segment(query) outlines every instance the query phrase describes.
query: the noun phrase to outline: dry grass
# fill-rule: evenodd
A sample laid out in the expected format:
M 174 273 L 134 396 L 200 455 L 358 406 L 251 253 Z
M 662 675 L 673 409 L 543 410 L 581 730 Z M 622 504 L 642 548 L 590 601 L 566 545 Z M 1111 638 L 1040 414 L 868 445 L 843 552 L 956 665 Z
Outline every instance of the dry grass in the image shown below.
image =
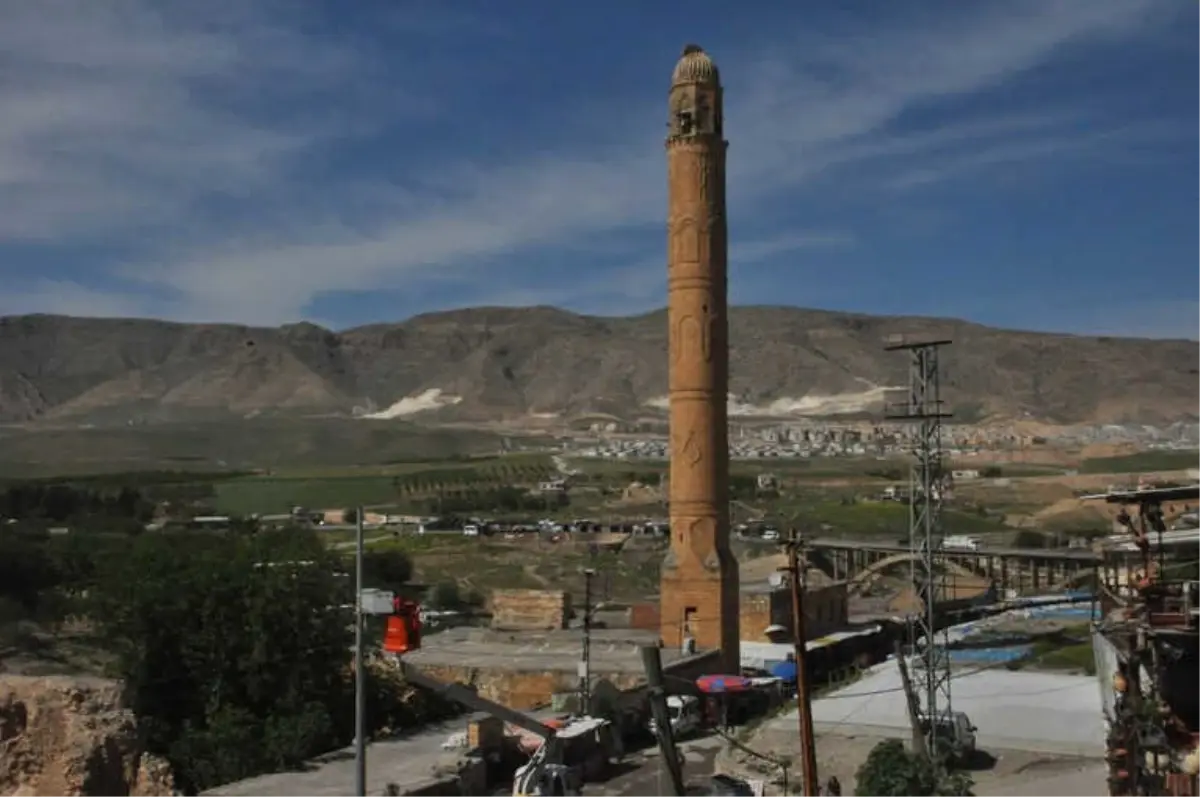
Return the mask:
M 614 548 L 606 545 L 602 535 L 582 535 L 580 539 L 555 543 L 544 537 L 532 534 L 518 539 L 488 538 L 470 538 L 448 534 L 442 535 L 407 536 L 383 543 L 381 547 L 398 547 L 409 552 L 413 560 L 415 581 L 431 584 L 443 581 L 455 581 L 463 587 L 486 595 L 496 589 L 525 588 L 563 589 L 582 600 L 585 580 L 582 570 L 590 568 L 597 572 L 592 586 L 598 591 L 597 597 L 619 602 L 642 600 L 656 593 L 665 543 L 643 541 Z

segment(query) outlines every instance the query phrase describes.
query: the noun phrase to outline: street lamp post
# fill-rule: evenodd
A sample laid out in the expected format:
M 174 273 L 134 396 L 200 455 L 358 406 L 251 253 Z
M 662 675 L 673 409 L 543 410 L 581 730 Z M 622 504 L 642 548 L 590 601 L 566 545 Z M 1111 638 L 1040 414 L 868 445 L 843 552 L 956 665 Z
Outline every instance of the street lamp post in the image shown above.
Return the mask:
M 585 584 L 582 628 L 583 632 L 582 659 L 580 664 L 579 675 L 580 713 L 585 715 L 590 713 L 590 642 L 591 620 L 591 590 L 592 580 L 596 570 L 589 568 L 583 571 L 585 578 Z
M 355 795 L 366 795 L 366 680 L 363 631 L 364 623 L 363 590 L 364 530 L 363 508 L 360 506 L 356 508 L 355 605 Z

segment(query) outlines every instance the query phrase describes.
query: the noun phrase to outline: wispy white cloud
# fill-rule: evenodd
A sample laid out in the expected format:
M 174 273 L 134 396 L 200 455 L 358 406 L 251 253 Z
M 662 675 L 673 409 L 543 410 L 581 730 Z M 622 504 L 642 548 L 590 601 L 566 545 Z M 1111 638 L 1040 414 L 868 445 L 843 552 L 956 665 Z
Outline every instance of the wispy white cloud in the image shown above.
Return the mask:
M 488 160 L 429 161 L 409 157 L 402 176 L 383 167 L 376 176 L 330 177 L 315 185 L 296 176 L 298 167 L 337 151 L 356 135 L 397 126 L 396 109 L 427 119 L 439 109 L 419 70 L 399 70 L 371 48 L 313 31 L 294 4 L 216 2 L 199 5 L 126 0 L 84 4 L 43 0 L 7 8 L 0 43 L 16 80 L 0 85 L 0 237 L 29 244 L 105 242 L 120 253 L 108 266 L 123 287 L 88 290 L 87 282 L 25 282 L 9 293 L 0 310 L 88 310 L 93 314 L 145 313 L 183 318 L 274 322 L 297 319 L 314 299 L 334 292 L 486 280 L 480 265 L 500 256 L 661 224 L 665 199 L 662 153 L 653 137 L 660 128 L 661 91 L 620 99 L 632 135 L 624 141 L 591 135 L 588 124 L 564 130 L 564 149 L 496 165 Z M 730 194 L 741 208 L 804 189 L 826 176 L 846 176 L 849 185 L 910 190 L 998 166 L 1056 156 L 1080 142 L 1076 156 L 1098 155 L 1120 130 L 1081 131 L 1081 115 L 1062 108 L 969 117 L 934 127 L 908 125 L 910 114 L 997 87 L 1077 45 L 1132 36 L 1166 13 L 1154 0 L 1029 1 L 990 5 L 964 4 L 937 19 L 911 19 L 907 26 L 842 39 L 805 31 L 756 44 L 755 53 L 717 53 L 729 82 Z M 499 303 L 566 303 L 600 312 L 658 299 L 662 267 L 646 254 L 569 287 L 488 282 L 476 294 Z M 814 246 L 845 245 L 855 231 L 784 231 L 747 239 L 734 230 L 734 265 Z M 454 35 L 464 19 L 396 15 L 397 34 Z M 357 101 L 373 90 L 389 102 Z
M 0 316 L 36 313 L 60 315 L 123 318 L 141 317 L 158 315 L 151 297 L 133 292 L 87 287 L 73 280 L 42 279 L 24 279 L 15 287 L 11 282 L 0 294 Z
M 6 5 L 0 40 L 9 78 L 0 90 L 0 234 L 10 240 L 91 240 L 164 233 L 175 239 L 210 244 L 214 231 L 203 226 L 203 200 L 215 196 L 235 197 L 271 187 L 286 174 L 287 163 L 320 141 L 345 133 L 355 120 L 333 122 L 272 115 L 255 109 L 266 94 L 286 97 L 296 84 L 312 95 L 371 77 L 368 57 L 274 25 L 252 14 L 248 4 L 218 2 L 195 5 L 123 1 L 84 4 L 47 0 Z
M 598 315 L 626 315 L 640 313 L 662 307 L 665 303 L 667 279 L 666 248 L 664 239 L 662 256 L 630 264 L 616 265 L 593 274 L 577 275 L 564 284 L 533 285 L 497 290 L 489 288 L 473 291 L 465 284 L 460 299 L 446 303 L 445 307 L 478 305 L 501 306 L 525 306 L 544 305 L 569 306 L 582 312 Z M 728 257 L 730 272 L 754 266 L 769 258 L 810 250 L 835 249 L 855 246 L 855 238 L 848 233 L 797 232 L 738 242 L 731 246 Z

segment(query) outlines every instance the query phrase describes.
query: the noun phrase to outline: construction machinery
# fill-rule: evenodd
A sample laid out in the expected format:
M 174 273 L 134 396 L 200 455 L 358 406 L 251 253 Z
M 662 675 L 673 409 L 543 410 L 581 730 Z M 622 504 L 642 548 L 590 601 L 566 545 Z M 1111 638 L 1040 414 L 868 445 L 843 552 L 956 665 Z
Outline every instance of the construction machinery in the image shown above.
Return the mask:
M 400 660 L 399 664 L 406 680 L 439 696 L 472 710 L 488 714 L 542 740 L 529 760 L 514 772 L 513 797 L 530 797 L 534 795 L 578 795 L 586 776 L 596 774 L 608 764 L 614 745 L 612 724 L 608 719 L 587 716 L 574 718 L 558 728 L 521 712 L 482 697 L 472 690 L 457 683 L 446 683 L 427 675 L 417 668 Z
M 547 723 L 479 695 L 475 691 L 456 683 L 446 683 L 430 676 L 403 660 L 402 654 L 420 649 L 420 607 L 413 601 L 397 598 L 395 606 L 396 614 L 390 617 L 384 648 L 393 655 L 407 681 L 468 709 L 490 715 L 541 740 L 540 744 L 527 762 L 515 771 L 513 783 L 513 797 L 531 797 L 535 795 L 579 795 L 585 777 L 605 768 L 615 747 L 612 725 L 607 719 L 586 716 L 574 718 L 557 728 Z

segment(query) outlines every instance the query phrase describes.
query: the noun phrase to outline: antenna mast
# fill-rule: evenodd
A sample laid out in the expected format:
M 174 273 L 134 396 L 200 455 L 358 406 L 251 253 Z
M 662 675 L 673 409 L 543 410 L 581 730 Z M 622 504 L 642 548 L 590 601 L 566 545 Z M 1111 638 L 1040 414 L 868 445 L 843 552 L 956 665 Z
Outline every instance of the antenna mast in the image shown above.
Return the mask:
M 945 537 L 941 522 L 941 503 L 946 485 L 941 437 L 943 420 L 953 416 L 944 410 L 940 392 L 939 351 L 950 339 L 914 343 L 900 343 L 887 346 L 886 351 L 906 351 L 910 357 L 908 394 L 905 402 L 886 413 L 889 420 L 912 424 L 910 437 L 914 459 L 910 474 L 909 499 L 909 535 L 914 590 L 920 602 L 920 611 L 909 616 L 909 649 L 920 648 L 921 658 L 915 663 L 913 679 L 919 694 L 926 730 L 926 748 L 934 765 L 941 765 L 941 752 L 952 739 L 939 740 L 938 735 L 953 727 L 948 633 L 937 634 L 938 602 L 948 599 L 946 569 L 937 559 Z

